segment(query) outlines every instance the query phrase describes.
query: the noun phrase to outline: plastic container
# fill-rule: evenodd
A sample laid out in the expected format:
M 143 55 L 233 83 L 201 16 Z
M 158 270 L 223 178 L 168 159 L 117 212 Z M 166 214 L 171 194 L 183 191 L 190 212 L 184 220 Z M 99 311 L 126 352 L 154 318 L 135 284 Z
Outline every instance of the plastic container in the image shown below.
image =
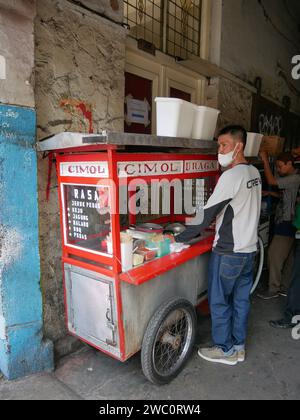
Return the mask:
M 209 140 L 213 140 L 216 129 L 218 117 L 220 113 L 220 111 L 216 109 L 204 106 L 200 106 L 194 105 L 194 117 L 192 131 L 192 139 Z
M 173 98 L 166 98 L 158 97 L 154 99 L 156 103 L 157 127 L 157 135 L 159 136 L 174 137 L 191 138 L 195 109 L 195 105 L 187 101 L 181 99 Z
M 121 242 L 121 253 L 122 271 L 125 272 L 133 268 L 133 240 L 126 242 Z M 107 241 L 107 250 L 109 254 L 113 254 L 112 246 L 112 242 L 108 240 Z
M 156 242 L 152 241 L 147 241 L 146 244 L 147 248 L 151 249 L 156 250 L 157 257 L 161 257 L 170 254 L 170 246 L 171 242 L 170 239 L 167 238 L 163 241 Z
M 263 136 L 262 134 L 249 132 L 247 134 L 247 142 L 246 147 L 244 151 L 244 155 L 247 157 L 257 157 L 259 153 L 262 140 Z

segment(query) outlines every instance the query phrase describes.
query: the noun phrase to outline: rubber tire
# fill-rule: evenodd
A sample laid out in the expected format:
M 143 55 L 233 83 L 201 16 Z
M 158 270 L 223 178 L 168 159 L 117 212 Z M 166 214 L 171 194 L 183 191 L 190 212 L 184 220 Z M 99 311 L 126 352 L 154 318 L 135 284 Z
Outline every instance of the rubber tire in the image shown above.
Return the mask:
M 143 338 L 141 354 L 141 361 L 143 373 L 149 381 L 157 385 L 163 385 L 172 381 L 182 370 L 189 358 L 193 350 L 196 335 L 197 321 L 195 310 L 192 304 L 184 298 L 174 297 L 162 304 L 157 310 L 151 319 L 147 327 Z M 158 374 L 153 367 L 152 354 L 154 343 L 157 333 L 161 325 L 172 311 L 182 308 L 187 310 L 191 316 L 192 328 L 192 333 L 189 347 L 184 358 L 181 362 L 176 371 L 169 375 L 163 376 Z
M 257 287 L 260 280 L 263 268 L 264 260 L 264 247 L 262 239 L 259 236 L 258 241 L 259 252 L 260 258 L 258 268 L 258 270 L 256 274 L 256 278 L 254 279 L 252 288 L 250 293 L 253 294 Z

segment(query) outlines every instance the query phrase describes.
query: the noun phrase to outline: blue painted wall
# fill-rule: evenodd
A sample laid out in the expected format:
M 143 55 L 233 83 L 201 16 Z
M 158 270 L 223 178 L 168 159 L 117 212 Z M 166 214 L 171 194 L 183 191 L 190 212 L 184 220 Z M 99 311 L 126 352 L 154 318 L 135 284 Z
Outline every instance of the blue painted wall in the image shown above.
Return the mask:
M 0 105 L 0 257 L 0 370 L 9 379 L 14 379 L 22 376 L 40 371 L 53 369 L 53 347 L 51 342 L 43 340 L 42 297 L 40 287 L 40 270 L 38 240 L 37 166 L 37 160 L 34 148 L 35 143 L 36 115 L 35 110 L 19 107 Z

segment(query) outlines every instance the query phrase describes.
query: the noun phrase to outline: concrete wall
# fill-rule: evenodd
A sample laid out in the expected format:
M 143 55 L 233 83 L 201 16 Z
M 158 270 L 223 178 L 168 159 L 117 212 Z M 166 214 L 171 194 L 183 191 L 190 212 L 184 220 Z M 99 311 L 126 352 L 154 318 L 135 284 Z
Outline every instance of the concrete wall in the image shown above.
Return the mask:
M 122 1 L 84 1 L 83 4 L 110 18 L 105 19 L 63 0 L 54 2 L 50 0 L 39 0 L 37 7 L 37 15 L 35 27 L 36 55 L 35 62 L 36 93 L 38 138 L 63 131 L 98 132 L 103 129 L 115 131 L 123 131 L 125 46 L 126 31 L 120 26 L 110 20 L 118 22 L 122 21 Z M 61 241 L 59 225 L 59 214 L 57 184 L 55 169 L 52 174 L 50 200 L 46 202 L 46 191 L 48 168 L 48 160 L 40 157 L 39 165 L 40 248 L 42 276 L 42 289 L 44 297 L 44 324 L 46 335 L 56 342 L 56 348 L 60 354 L 67 351 L 67 341 L 62 340 L 65 335 L 64 311 L 61 258 Z
M 2 56 L 2 62 L 5 62 L 6 73 L 0 81 L 0 102 L 20 105 L 34 107 L 34 95 L 32 75 L 34 64 L 33 19 L 35 15 L 35 0 L 17 0 L 8 2 L 4 0 L 0 0 L 0 56 Z
M 244 126 L 246 130 L 250 130 L 251 122 L 252 94 L 251 92 L 235 83 L 225 79 L 221 79 L 219 85 L 219 108 L 221 111 L 220 117 L 218 121 L 218 127 L 221 128 L 229 124 L 239 124 Z
M 286 7 L 285 2 L 278 0 L 264 0 L 260 3 L 255 0 L 213 0 L 212 5 L 212 32 L 211 36 L 210 61 L 218 65 L 243 81 L 253 85 L 256 77 L 262 77 L 262 95 L 266 96 L 281 104 L 284 95 L 291 97 L 292 109 L 300 114 L 300 83 L 292 79 L 291 74 L 292 66 L 291 61 L 293 56 L 299 53 L 300 43 L 300 35 L 297 23 L 300 11 L 297 1 L 291 0 L 287 3 L 290 10 Z M 250 90 L 224 78 L 220 78 L 219 82 L 213 79 L 212 84 L 208 91 L 210 96 L 217 100 L 218 106 L 222 112 L 219 122 L 219 126 L 232 122 L 242 123 L 249 130 L 251 122 L 252 95 Z
M 293 90 L 293 85 L 300 93 L 300 83 L 292 80 L 291 73 L 292 66 L 291 61 L 293 56 L 299 53 L 300 43 L 300 33 L 298 28 L 297 9 L 292 7 L 297 7 L 296 2 L 286 2 L 290 7 L 289 11 L 284 2 L 279 0 L 265 0 L 260 3 L 253 0 L 224 0 L 223 4 L 222 17 L 222 34 L 220 63 L 221 67 L 229 71 L 243 80 L 253 84 L 256 77 L 261 77 L 263 81 L 262 93 L 281 103 L 284 95 L 290 96 L 292 101 L 292 107 L 295 111 L 300 112 L 300 97 Z M 228 86 L 224 86 L 224 90 L 228 90 Z M 289 13 L 295 12 L 294 16 Z

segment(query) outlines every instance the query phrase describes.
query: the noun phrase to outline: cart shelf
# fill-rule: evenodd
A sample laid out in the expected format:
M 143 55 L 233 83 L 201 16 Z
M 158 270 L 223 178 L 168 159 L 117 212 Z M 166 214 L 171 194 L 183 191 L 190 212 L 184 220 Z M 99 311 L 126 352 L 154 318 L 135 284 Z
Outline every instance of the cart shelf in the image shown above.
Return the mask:
M 209 236 L 188 248 L 184 250 L 179 253 L 173 253 L 146 263 L 127 272 L 123 273 L 119 276 L 120 280 L 131 284 L 137 286 L 142 284 L 184 263 L 189 260 L 207 252 L 211 251 L 214 238 L 214 234 L 210 232 Z
M 55 150 L 57 152 L 63 151 L 64 152 L 71 151 L 75 148 L 77 152 L 98 151 L 108 148 L 117 149 L 130 151 L 130 147 L 136 152 L 145 148 L 152 151 L 157 150 L 162 152 L 162 149 L 172 149 L 175 153 L 177 148 L 182 154 L 182 149 L 187 149 L 193 153 L 201 152 L 203 154 L 216 153 L 218 144 L 214 141 L 201 140 L 185 138 L 164 137 L 152 135 L 127 133 L 116 133 L 103 131 L 101 134 L 86 134 L 67 132 L 61 133 L 40 141 L 37 146 L 39 152 Z

